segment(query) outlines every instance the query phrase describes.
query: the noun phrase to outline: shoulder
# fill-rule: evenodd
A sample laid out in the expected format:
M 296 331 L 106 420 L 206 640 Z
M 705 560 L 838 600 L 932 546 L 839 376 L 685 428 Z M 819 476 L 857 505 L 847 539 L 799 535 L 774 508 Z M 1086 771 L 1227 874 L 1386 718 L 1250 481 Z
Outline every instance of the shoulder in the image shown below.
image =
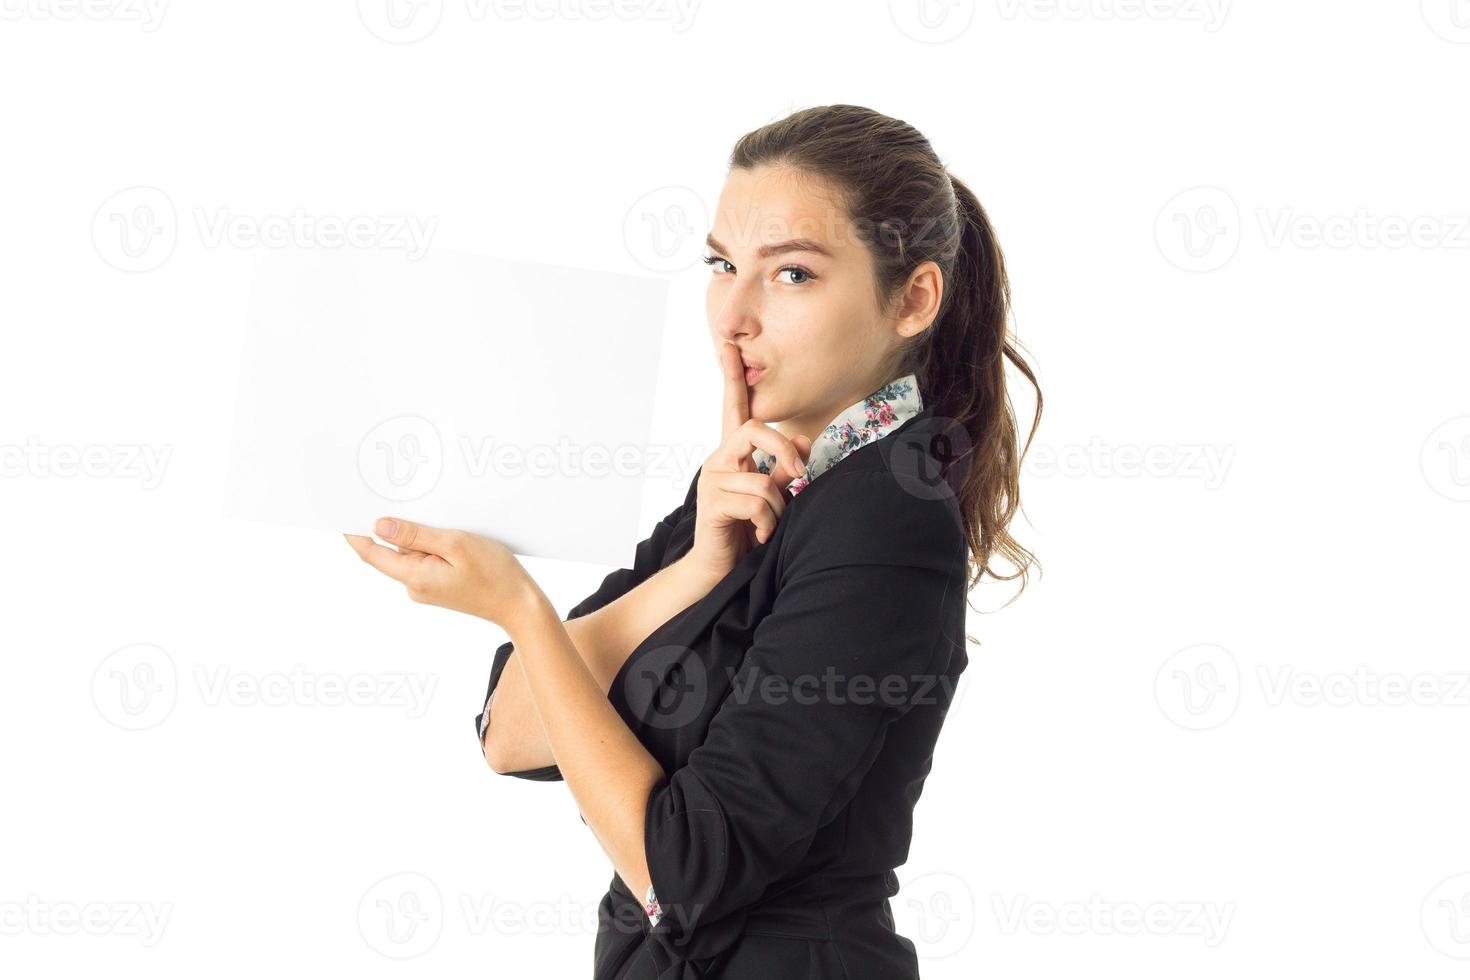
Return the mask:
M 948 570 L 965 567 L 969 549 L 953 484 L 940 475 L 933 443 L 945 435 L 943 426 L 927 407 L 881 439 L 852 452 L 789 501 L 778 531 L 783 579 L 793 572 L 845 564 L 884 564 Z M 697 491 L 702 464 L 692 477 L 676 523 L 692 522 L 697 510 Z
M 915 465 L 896 433 L 852 454 L 808 485 L 788 506 L 783 520 L 789 524 L 782 542 L 784 563 L 790 571 L 848 564 L 880 564 L 949 570 L 965 565 L 967 546 L 957 501 L 945 480 L 928 478 L 924 467 Z

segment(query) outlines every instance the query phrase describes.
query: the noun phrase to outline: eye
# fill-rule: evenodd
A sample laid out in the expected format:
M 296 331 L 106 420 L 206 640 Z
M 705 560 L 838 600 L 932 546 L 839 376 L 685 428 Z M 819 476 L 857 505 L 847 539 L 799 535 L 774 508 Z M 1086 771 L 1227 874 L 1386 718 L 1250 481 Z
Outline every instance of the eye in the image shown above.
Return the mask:
M 713 267 L 718 263 L 722 263 L 726 266 L 730 265 L 728 261 L 717 256 L 705 255 L 701 258 L 705 264 Z M 721 270 L 711 268 L 717 274 Z
M 788 283 L 794 285 L 801 285 L 816 278 L 809 270 L 799 266 L 784 266 L 777 274 L 791 272 L 792 274 L 804 277 L 802 280 Z

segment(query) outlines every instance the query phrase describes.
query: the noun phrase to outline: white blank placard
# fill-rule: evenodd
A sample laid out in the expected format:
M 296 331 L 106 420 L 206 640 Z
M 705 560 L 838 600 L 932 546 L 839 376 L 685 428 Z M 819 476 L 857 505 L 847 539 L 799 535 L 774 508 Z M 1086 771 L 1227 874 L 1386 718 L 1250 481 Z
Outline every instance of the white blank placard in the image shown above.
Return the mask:
M 661 279 L 432 250 L 415 261 L 396 251 L 262 250 L 253 273 L 225 506 L 227 516 L 343 532 L 370 533 L 374 519 L 386 515 L 486 534 L 518 554 L 619 566 L 629 563 L 637 539 L 668 285 Z

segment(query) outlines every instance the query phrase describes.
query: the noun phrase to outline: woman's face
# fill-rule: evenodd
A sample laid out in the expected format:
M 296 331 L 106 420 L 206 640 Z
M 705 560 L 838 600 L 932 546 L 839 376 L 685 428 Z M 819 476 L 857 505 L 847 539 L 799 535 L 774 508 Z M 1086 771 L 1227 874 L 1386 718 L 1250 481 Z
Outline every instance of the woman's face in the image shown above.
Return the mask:
M 850 221 L 822 181 L 787 167 L 762 167 L 754 170 L 732 169 L 722 190 L 706 255 L 711 271 L 707 294 L 707 314 L 716 357 L 725 341 L 737 345 L 746 362 L 762 366 L 758 375 L 746 375 L 750 417 L 769 423 L 782 422 L 785 435 L 803 434 L 813 439 L 837 413 L 888 381 L 898 343 L 924 326 L 881 314 L 874 286 L 871 253 L 853 232 Z

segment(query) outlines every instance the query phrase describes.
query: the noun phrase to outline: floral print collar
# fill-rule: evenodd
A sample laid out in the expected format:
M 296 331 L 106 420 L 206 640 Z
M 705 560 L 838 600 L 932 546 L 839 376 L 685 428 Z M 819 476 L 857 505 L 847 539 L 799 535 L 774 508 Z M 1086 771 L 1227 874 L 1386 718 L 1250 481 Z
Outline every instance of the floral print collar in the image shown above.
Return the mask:
M 788 484 L 786 489 L 794 496 L 813 481 L 856 449 L 882 438 L 905 421 L 922 410 L 923 405 L 916 376 L 910 373 L 886 383 L 868 396 L 845 409 L 832 420 L 813 442 L 805 473 Z M 776 458 L 761 449 L 755 449 L 752 455 L 758 470 L 769 475 Z

